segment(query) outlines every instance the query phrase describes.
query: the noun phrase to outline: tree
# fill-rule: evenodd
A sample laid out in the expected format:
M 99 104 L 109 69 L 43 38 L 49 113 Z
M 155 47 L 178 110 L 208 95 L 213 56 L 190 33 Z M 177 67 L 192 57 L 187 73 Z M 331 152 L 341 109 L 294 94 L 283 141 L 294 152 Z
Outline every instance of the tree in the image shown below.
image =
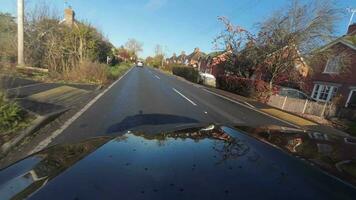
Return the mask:
M 162 45 L 157 44 L 154 49 L 155 55 L 153 59 L 153 66 L 161 66 L 162 68 L 163 64 L 165 55 L 164 48 Z
M 216 48 L 223 51 L 228 52 L 228 53 L 224 55 L 224 58 L 216 59 L 215 60 L 224 66 L 224 70 L 230 74 L 231 74 L 248 78 L 252 76 L 257 63 L 256 62 L 257 51 L 258 49 L 255 45 L 255 40 L 252 34 L 248 31 L 240 26 L 233 24 L 228 18 L 224 17 L 218 17 L 218 20 L 222 22 L 224 26 L 224 30 L 214 39 L 214 43 Z
M 16 25 L 15 18 L 10 15 L 11 14 L 5 13 L 0 13 L 0 62 L 12 63 L 16 61 L 17 51 L 16 53 L 17 48 L 16 39 Z
M 252 34 L 241 26 L 235 25 L 226 17 L 218 17 L 218 19 L 224 26 L 224 30 L 214 39 L 213 43 L 215 44 L 215 48 L 219 50 L 230 50 L 235 55 L 241 51 L 246 43 L 254 39 Z
M 257 44 L 261 50 L 260 51 L 259 62 L 264 64 L 261 65 L 265 80 L 269 82 L 271 89 L 274 84 L 280 84 L 281 82 L 294 81 L 296 77 L 291 75 L 295 69 L 296 63 L 300 62 L 301 57 L 311 53 L 333 39 L 336 24 L 338 17 L 338 11 L 333 4 L 328 1 L 317 1 L 310 4 L 301 5 L 297 0 L 293 0 L 286 12 L 278 12 L 260 24 L 260 31 L 257 40 Z
M 127 49 L 126 50 L 124 46 L 120 46 L 120 47 L 116 49 L 117 54 L 119 58 L 126 62 L 127 61 L 131 60 L 130 59 L 130 54 L 128 50 Z
M 249 78 L 256 72 L 259 72 L 260 78 L 269 83 L 271 89 L 276 85 L 288 82 L 295 82 L 302 83 L 301 76 L 295 71 L 298 64 L 303 62 L 302 57 L 309 58 L 313 56 L 314 51 L 333 39 L 336 24 L 339 14 L 339 10 L 329 1 L 316 1 L 309 4 L 301 4 L 296 0 L 292 0 L 290 6 L 284 11 L 277 12 L 258 25 L 260 29 L 256 37 L 242 27 L 234 25 L 225 17 L 219 17 L 219 20 L 223 23 L 225 28 L 221 33 L 214 41 L 215 45 L 232 53 L 224 60 L 225 71 L 238 76 Z
M 129 52 L 132 56 L 137 58 L 139 51 L 140 53 L 143 49 L 142 46 L 143 48 L 143 43 L 140 42 L 135 39 L 130 39 L 125 43 L 124 47 L 125 45 L 125 47 Z

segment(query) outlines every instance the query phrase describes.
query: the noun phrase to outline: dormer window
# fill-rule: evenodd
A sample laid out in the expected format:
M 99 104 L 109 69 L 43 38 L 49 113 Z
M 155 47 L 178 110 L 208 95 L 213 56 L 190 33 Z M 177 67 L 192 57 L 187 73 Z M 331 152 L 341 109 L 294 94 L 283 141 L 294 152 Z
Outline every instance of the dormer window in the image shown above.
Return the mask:
M 326 64 L 325 68 L 324 73 L 336 74 L 340 72 L 340 60 L 341 62 L 340 56 L 337 56 L 329 58 Z

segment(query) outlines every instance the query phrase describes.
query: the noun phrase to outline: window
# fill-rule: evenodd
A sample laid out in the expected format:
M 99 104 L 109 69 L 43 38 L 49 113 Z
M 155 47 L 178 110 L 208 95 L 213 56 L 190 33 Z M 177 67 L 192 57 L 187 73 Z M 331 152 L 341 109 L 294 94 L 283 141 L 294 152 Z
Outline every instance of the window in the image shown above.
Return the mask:
M 325 67 L 324 73 L 339 73 L 340 69 L 339 65 L 340 63 L 340 56 L 334 56 L 336 57 L 329 58 Z
M 356 88 L 355 90 L 351 90 L 346 104 L 346 107 L 351 108 L 356 108 Z
M 338 89 L 338 87 L 334 86 L 326 85 L 316 84 L 315 83 L 314 88 L 312 95 L 312 98 L 316 100 L 326 102 L 326 101 L 330 101 L 336 96 Z

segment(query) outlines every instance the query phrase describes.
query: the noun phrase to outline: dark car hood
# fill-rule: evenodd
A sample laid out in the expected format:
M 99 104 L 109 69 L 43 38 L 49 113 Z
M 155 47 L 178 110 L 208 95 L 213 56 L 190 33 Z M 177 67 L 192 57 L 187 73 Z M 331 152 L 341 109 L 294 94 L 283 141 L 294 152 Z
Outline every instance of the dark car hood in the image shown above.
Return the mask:
M 226 127 L 209 126 L 205 128 L 194 128 L 171 132 L 155 134 L 147 134 L 139 132 L 131 133 L 115 138 L 104 137 L 91 139 L 77 144 L 58 145 L 36 154 L 0 171 L 0 199 L 21 199 L 25 198 L 34 199 L 248 199 L 273 199 L 277 198 L 290 199 L 313 199 L 317 198 L 332 199 L 356 199 L 356 190 L 351 184 L 355 183 L 355 167 L 354 163 L 355 147 L 350 141 L 343 138 L 317 133 L 309 133 L 296 130 L 271 127 L 267 128 L 256 128 L 240 127 L 236 130 Z M 350 184 L 327 174 L 332 174 L 348 181 Z M 312 167 L 311 163 L 316 164 L 320 167 Z M 323 146 L 318 144 L 326 144 L 331 147 Z

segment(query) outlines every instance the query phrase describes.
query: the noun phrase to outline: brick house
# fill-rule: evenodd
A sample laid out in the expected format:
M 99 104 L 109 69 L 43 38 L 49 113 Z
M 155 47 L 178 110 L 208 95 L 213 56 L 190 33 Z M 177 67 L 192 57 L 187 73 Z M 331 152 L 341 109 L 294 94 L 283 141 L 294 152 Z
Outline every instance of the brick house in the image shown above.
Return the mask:
M 203 51 L 202 53 L 199 48 L 195 48 L 193 52 L 187 56 L 187 61 L 188 61 L 187 65 L 197 68 L 200 68 L 200 66 L 206 55 Z
M 173 56 L 169 58 L 166 59 L 166 63 L 169 64 L 173 64 L 178 63 L 178 56 L 177 58 L 176 53 L 173 53 Z
M 218 52 L 213 52 L 205 56 L 204 59 L 202 59 L 199 69 L 200 72 L 205 73 L 211 74 L 215 77 L 222 75 L 225 73 L 223 66 L 224 62 L 225 62 L 227 57 L 231 52 L 232 51 L 222 51 Z
M 189 61 L 187 61 L 187 56 L 183 50 L 181 53 L 177 58 L 177 63 L 180 64 L 185 64 Z
M 311 96 L 315 100 L 323 102 L 329 102 L 336 96 L 341 96 L 341 104 L 349 108 L 356 108 L 356 23 L 352 24 L 348 29 L 347 34 L 337 39 L 324 47 L 322 51 L 330 50 L 332 56 L 331 56 L 326 60 L 322 61 L 318 66 L 314 66 L 314 72 L 311 78 L 312 89 Z

